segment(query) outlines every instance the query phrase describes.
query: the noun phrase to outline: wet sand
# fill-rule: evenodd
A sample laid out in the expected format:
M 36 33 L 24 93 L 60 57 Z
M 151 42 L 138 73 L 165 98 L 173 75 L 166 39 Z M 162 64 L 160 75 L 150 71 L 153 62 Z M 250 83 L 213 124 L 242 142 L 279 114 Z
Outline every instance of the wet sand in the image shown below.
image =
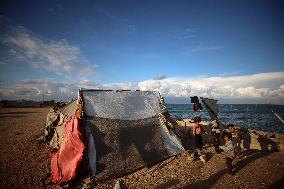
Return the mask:
M 122 188 L 227 188 L 281 188 L 284 184 L 284 152 L 264 153 L 255 150 L 249 151 L 246 158 L 238 162 L 233 162 L 238 165 L 235 176 L 227 175 L 224 168 L 224 154 L 214 154 L 212 147 L 209 147 L 206 151 L 209 158 L 208 162 L 204 163 L 199 160 L 191 162 L 189 153 L 184 153 L 170 158 L 152 167 L 146 167 L 136 172 L 114 180 L 110 180 L 105 183 L 98 183 L 97 188 L 106 188 L 113 187 L 116 180 L 120 181 Z M 50 185 L 48 171 L 48 147 L 36 139 L 43 135 L 46 118 L 49 108 L 0 108 L 0 188 L 59 188 Z

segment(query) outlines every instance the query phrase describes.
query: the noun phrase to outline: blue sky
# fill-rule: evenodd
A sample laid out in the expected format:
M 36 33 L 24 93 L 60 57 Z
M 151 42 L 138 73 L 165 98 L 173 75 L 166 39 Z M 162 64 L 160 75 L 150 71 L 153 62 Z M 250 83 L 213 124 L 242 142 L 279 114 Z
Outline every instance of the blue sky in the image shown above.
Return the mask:
M 194 95 L 208 96 L 220 99 L 224 102 L 242 103 L 246 102 L 267 103 L 284 103 L 284 4 L 280 1 L 183 1 L 164 0 L 144 1 L 139 0 L 125 1 L 59 1 L 1 1 L 0 15 L 0 56 L 0 95 L 1 99 L 12 98 L 12 99 L 23 98 L 38 99 L 43 92 L 47 93 L 47 98 L 65 99 L 73 97 L 79 87 L 125 89 L 157 90 L 167 97 L 185 98 Z

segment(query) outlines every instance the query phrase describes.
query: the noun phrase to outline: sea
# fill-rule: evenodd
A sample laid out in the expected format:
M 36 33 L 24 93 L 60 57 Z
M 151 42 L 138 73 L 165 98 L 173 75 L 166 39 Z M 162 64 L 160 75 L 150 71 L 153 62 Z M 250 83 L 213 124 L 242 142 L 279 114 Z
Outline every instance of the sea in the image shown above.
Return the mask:
M 278 114 L 284 120 L 284 105 L 259 104 L 218 104 L 219 110 L 218 117 L 222 124 L 227 124 L 231 123 L 236 125 L 237 127 L 241 127 L 249 129 L 262 130 L 262 131 L 279 132 L 284 133 L 284 124 L 272 114 L 272 110 Z M 168 110 L 171 116 L 172 117 L 180 119 L 189 118 L 193 118 L 196 116 L 201 116 L 202 120 L 206 120 L 210 121 L 210 117 L 204 106 L 201 111 L 193 111 L 191 104 L 166 104 Z

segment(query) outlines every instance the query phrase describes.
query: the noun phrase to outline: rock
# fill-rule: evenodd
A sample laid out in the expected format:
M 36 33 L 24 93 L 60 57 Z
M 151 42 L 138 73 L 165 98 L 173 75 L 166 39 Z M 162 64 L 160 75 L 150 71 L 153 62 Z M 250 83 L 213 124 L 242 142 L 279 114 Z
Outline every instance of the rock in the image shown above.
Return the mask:
M 114 189 L 121 189 L 120 184 L 119 180 L 118 182 L 117 180 L 114 187 Z
M 206 155 L 200 155 L 199 158 L 203 163 L 206 163 L 207 158 Z

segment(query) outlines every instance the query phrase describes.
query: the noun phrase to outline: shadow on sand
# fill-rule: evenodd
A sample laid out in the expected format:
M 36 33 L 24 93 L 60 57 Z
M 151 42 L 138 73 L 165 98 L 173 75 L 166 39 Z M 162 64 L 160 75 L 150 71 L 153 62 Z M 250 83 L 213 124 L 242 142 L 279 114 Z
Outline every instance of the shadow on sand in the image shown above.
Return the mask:
M 213 186 L 217 181 L 227 173 L 226 169 L 222 169 L 208 178 L 209 179 L 199 181 L 189 185 L 188 185 L 183 188 L 209 188 Z M 235 168 L 235 173 L 239 172 L 240 170 L 249 164 L 257 159 L 261 158 L 270 154 L 269 152 L 264 152 L 257 150 L 247 150 L 247 155 L 250 155 L 245 159 L 240 161 L 234 166 Z
M 241 157 L 246 157 L 241 160 L 237 162 L 237 163 L 234 167 L 234 173 L 238 173 L 240 170 L 248 165 L 252 162 L 256 160 L 264 157 L 276 151 L 277 151 L 277 143 L 272 140 L 271 139 L 264 136 L 259 135 L 257 139 L 259 143 L 260 147 L 261 150 L 251 149 L 249 149 L 251 145 L 251 137 L 249 133 L 248 132 L 244 132 L 242 136 L 243 142 L 244 147 L 248 149 L 241 154 Z M 209 177 L 208 179 L 199 181 L 184 187 L 185 188 L 209 188 L 213 186 L 218 180 L 226 174 L 226 169 L 223 169 Z M 283 186 L 284 181 L 284 177 L 282 177 L 282 178 L 270 187 L 268 188 L 280 188 L 280 186 Z
M 284 183 L 284 176 L 281 178 L 276 182 L 268 187 L 267 189 L 283 189 Z
M 176 179 L 172 179 L 174 180 L 170 180 L 166 182 L 159 185 L 160 186 L 155 187 L 155 189 L 170 188 L 176 186 L 178 184 L 178 180 Z

